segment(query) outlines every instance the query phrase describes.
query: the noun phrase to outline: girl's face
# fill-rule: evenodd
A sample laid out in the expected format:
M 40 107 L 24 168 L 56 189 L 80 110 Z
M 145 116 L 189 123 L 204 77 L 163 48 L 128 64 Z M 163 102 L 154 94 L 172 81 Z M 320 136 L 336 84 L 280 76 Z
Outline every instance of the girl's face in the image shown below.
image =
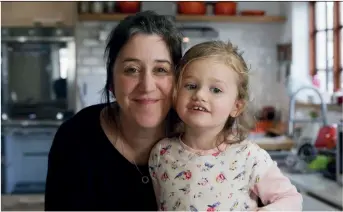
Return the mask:
M 115 96 L 124 116 L 129 119 L 134 123 L 141 127 L 150 128 L 158 127 L 164 120 L 171 107 L 171 103 L 174 75 L 172 60 L 166 44 L 160 36 L 154 35 L 137 34 L 131 38 L 121 51 L 116 60 L 114 67 L 114 72 Z
M 176 110 L 181 119 L 188 127 L 200 129 L 203 128 L 218 128 L 218 131 L 222 130 L 229 116 L 230 115 L 234 117 L 238 115 L 241 104 L 237 97 L 238 92 L 237 87 L 238 74 L 225 64 L 213 58 L 195 60 L 187 65 L 184 71 L 180 85 L 177 91 L 176 104 Z

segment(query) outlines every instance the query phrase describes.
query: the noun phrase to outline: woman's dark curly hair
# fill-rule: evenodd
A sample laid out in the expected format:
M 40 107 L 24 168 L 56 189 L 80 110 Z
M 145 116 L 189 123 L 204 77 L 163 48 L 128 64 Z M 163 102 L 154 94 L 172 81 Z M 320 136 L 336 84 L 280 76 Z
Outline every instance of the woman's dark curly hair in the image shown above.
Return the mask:
M 182 37 L 175 24 L 165 16 L 156 13 L 152 11 L 143 11 L 127 17 L 123 20 L 113 29 L 108 38 L 105 50 L 107 78 L 103 92 L 107 106 L 113 109 L 107 110 L 107 121 L 112 122 L 118 127 L 118 123 L 116 121 L 116 117 L 120 109 L 118 105 L 111 102 L 111 95 L 114 95 L 114 77 L 113 79 L 114 66 L 116 59 L 120 51 L 132 36 L 139 34 L 148 34 L 161 36 L 164 40 L 169 50 L 174 66 L 176 66 L 182 57 Z M 173 130 L 178 118 L 175 111 L 172 108 L 167 116 L 167 135 Z

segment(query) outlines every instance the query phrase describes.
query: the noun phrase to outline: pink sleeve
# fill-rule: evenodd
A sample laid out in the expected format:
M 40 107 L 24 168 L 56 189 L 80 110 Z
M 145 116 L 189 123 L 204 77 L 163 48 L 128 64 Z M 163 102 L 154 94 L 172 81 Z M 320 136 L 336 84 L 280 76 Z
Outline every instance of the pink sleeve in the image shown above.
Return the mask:
M 297 192 L 297 189 L 293 186 L 288 178 L 282 174 L 280 170 L 275 163 L 271 165 L 261 178 L 259 182 L 255 183 L 252 188 L 252 191 L 260 198 L 262 202 L 265 206 L 263 208 L 259 208 L 259 211 L 302 211 L 302 202 L 303 200 L 301 194 Z

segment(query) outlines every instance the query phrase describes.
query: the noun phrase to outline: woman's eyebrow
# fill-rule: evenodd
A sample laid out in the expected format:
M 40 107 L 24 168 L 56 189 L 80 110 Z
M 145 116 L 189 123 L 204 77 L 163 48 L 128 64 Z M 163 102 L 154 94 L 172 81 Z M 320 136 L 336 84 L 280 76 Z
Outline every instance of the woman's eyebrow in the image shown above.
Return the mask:
M 124 62 L 140 62 L 142 61 L 137 58 L 128 57 L 130 58 L 125 58 L 121 61 Z M 172 64 L 169 60 L 165 59 L 155 59 L 154 61 L 157 63 L 168 63 L 169 65 L 173 65 Z
M 121 61 L 124 62 L 141 62 L 139 59 L 135 58 L 125 58 Z
M 172 65 L 170 61 L 165 59 L 156 59 L 155 62 L 160 63 L 169 63 L 167 64 Z

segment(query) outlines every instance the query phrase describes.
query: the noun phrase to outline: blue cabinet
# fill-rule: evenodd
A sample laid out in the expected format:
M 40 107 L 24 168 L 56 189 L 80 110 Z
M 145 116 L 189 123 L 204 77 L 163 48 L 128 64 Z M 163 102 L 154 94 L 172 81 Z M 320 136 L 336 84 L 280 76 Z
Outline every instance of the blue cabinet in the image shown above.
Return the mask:
M 58 128 L 54 127 L 45 127 L 39 128 L 35 127 L 15 128 L 12 127 L 5 130 L 5 134 L 3 138 L 4 146 L 5 150 L 3 158 L 4 173 L 5 173 L 4 189 L 5 193 L 43 193 L 45 188 L 46 174 L 47 170 L 48 154 L 55 134 Z

